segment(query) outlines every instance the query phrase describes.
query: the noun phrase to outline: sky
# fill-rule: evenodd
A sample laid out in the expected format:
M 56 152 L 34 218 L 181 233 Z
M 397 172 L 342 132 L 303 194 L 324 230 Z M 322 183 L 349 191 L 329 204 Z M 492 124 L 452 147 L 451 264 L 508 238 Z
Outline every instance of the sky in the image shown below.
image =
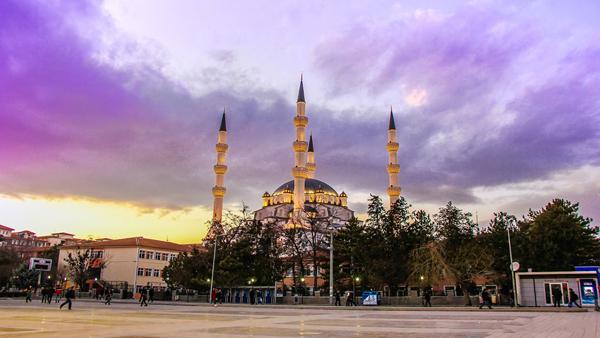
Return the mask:
M 314 138 L 318 178 L 349 195 L 349 205 L 359 216 L 364 215 L 369 194 L 381 195 L 387 202 L 386 137 L 389 109 L 393 106 L 398 132 L 401 193 L 414 207 L 434 213 L 449 200 L 486 223 L 500 209 L 519 216 L 540 208 L 556 197 L 580 203 L 582 214 L 600 221 L 600 20 L 599 1 L 250 1 L 56 1 L 0 0 L 0 224 L 41 234 L 64 231 L 85 238 L 141 236 L 184 243 L 198 242 L 206 232 L 212 206 L 216 138 L 222 110 L 227 109 L 228 142 L 225 208 L 236 211 L 244 203 L 256 210 L 261 205 L 260 196 L 291 179 L 293 122 L 299 77 L 303 73 L 309 128 Z

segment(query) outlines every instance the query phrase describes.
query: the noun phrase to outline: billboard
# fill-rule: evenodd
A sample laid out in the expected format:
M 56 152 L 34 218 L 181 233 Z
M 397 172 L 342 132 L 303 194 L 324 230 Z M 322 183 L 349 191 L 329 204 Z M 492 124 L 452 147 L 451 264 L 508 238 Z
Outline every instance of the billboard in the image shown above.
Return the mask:
M 40 258 L 30 258 L 29 268 L 30 270 L 43 271 L 50 271 L 52 267 L 52 259 Z
M 596 299 L 596 283 L 594 279 L 581 279 L 580 281 L 581 293 L 581 301 L 582 305 L 595 305 Z

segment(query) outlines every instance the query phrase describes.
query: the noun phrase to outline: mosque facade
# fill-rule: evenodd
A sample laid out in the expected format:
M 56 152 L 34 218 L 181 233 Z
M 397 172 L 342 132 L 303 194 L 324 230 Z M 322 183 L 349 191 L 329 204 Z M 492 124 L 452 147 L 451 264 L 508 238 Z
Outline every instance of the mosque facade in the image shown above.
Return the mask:
M 254 212 L 254 219 L 263 222 L 274 222 L 288 225 L 302 225 L 307 218 L 327 219 L 334 228 L 338 229 L 344 226 L 354 215 L 354 211 L 348 207 L 348 196 L 343 190 L 340 194 L 330 185 L 323 181 L 315 178 L 317 166 L 315 160 L 315 152 L 312 134 L 307 138 L 307 129 L 309 121 L 306 111 L 306 102 L 304 92 L 303 78 L 301 78 L 296 106 L 296 114 L 293 120 L 295 128 L 295 138 L 292 144 L 294 155 L 294 163 L 291 169 L 291 180 L 282 184 L 271 193 L 265 192 L 262 196 L 262 207 Z M 225 158 L 228 149 L 225 111 L 223 113 L 216 146 L 217 162 L 214 167 L 215 177 L 215 185 L 212 190 L 214 199 L 213 210 L 213 224 L 219 224 L 222 218 L 223 206 L 223 201 L 226 191 L 224 180 L 227 169 Z M 387 190 L 390 205 L 397 201 L 401 191 L 398 181 L 398 175 L 400 171 L 397 154 L 399 147 L 393 113 L 390 109 L 387 146 L 388 158 L 387 170 L 389 177 L 389 183 Z

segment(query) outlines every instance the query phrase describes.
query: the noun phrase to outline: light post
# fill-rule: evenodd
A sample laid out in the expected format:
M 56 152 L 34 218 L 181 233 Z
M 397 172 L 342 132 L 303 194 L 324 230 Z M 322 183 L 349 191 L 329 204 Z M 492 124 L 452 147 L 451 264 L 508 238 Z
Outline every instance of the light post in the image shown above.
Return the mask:
M 303 304 L 303 300 L 305 289 L 304 291 L 305 285 L 304 287 L 305 278 L 303 277 L 300 278 L 301 284 L 301 304 Z
M 330 280 L 329 291 L 330 305 L 334 305 L 333 301 L 334 301 L 333 297 L 334 287 L 334 269 L 333 264 L 334 266 L 333 251 L 333 229 L 330 229 L 330 274 L 329 278 Z
M 220 235 L 216 234 L 214 240 L 214 244 L 213 257 L 211 273 L 210 284 L 210 289 L 208 297 L 209 299 L 209 304 L 212 304 L 212 295 L 214 279 L 214 273 L 216 257 L 217 245 L 217 241 L 219 236 Z
M 508 240 L 509 252 L 510 264 L 511 276 L 513 292 L 514 306 L 518 306 L 516 289 L 515 284 L 515 276 L 514 265 L 515 265 L 513 260 L 511 242 L 510 230 L 510 226 L 507 226 L 507 232 Z

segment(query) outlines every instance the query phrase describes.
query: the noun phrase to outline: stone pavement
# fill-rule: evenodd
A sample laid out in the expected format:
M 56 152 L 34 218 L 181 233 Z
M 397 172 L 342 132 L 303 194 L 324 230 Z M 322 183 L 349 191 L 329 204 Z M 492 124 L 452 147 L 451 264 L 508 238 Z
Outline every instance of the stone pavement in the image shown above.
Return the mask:
M 450 309 L 440 309 L 412 311 L 410 309 L 379 311 L 361 309 L 343 310 L 311 308 L 228 306 L 213 307 L 205 305 L 152 305 L 142 308 L 132 303 L 117 303 L 110 307 L 94 302 L 75 301 L 73 311 L 59 310 L 57 304 L 41 304 L 37 301 L 26 305 L 22 300 L 0 300 L 0 337 L 128 337 L 132 338 L 157 337 L 296 337 L 300 336 L 331 337 L 414 337 L 418 338 L 431 337 L 449 338 L 460 337 L 600 337 L 600 312 L 557 312 L 505 311 L 486 310 L 476 311 L 454 311 Z

